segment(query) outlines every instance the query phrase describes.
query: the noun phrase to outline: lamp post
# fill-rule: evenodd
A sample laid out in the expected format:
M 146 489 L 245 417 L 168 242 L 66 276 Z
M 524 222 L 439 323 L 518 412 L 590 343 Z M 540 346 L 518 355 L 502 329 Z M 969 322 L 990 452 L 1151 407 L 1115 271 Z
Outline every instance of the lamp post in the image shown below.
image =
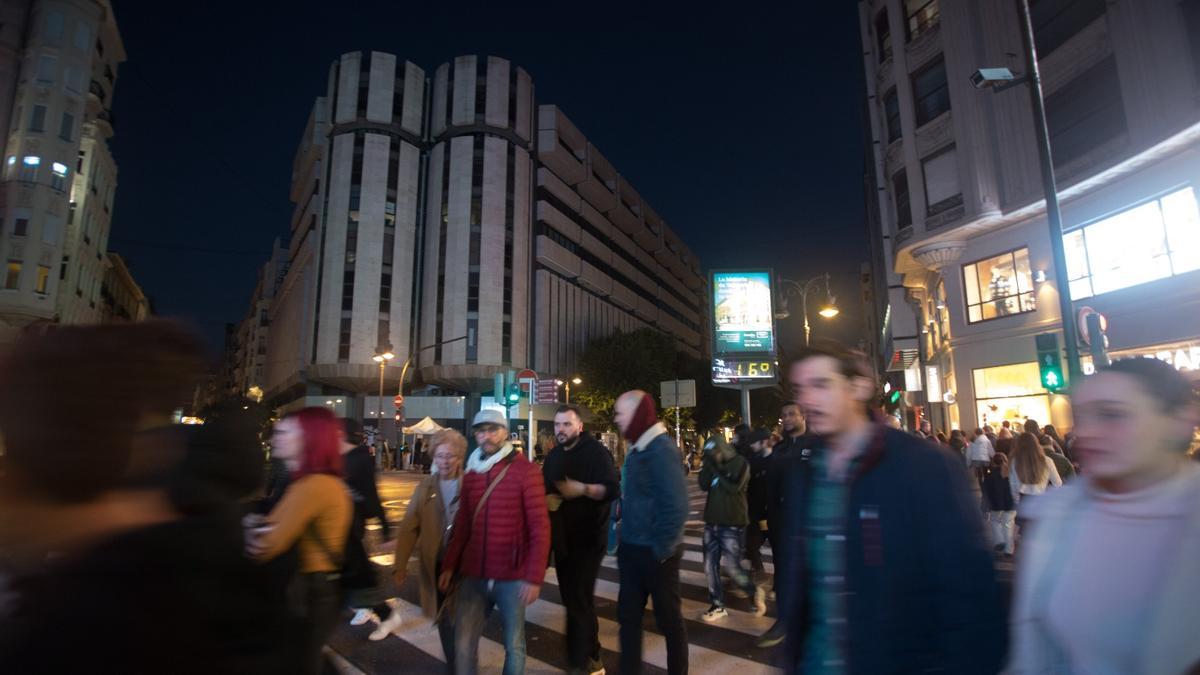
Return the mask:
M 571 385 L 573 384 L 577 385 L 582 384 L 582 379 L 578 376 L 573 376 L 569 381 L 556 380 L 556 384 L 565 387 L 565 403 L 570 404 L 570 395 Z
M 774 316 L 778 319 L 785 319 L 789 317 L 790 313 L 787 307 L 789 298 L 798 295 L 802 298 L 802 311 L 804 323 L 805 346 L 810 345 L 811 329 L 807 312 L 807 295 L 813 287 L 823 282 L 826 297 L 826 301 L 818 311 L 819 315 L 828 320 L 839 315 L 839 310 L 836 305 L 836 299 L 831 291 L 829 282 L 830 274 L 816 276 L 804 282 L 799 282 L 785 278 L 780 280 L 786 289 L 781 299 L 782 310 Z
M 382 420 L 384 380 L 387 363 L 394 359 L 395 355 L 392 351 L 391 344 L 386 344 L 377 348 L 377 353 L 373 356 L 373 360 L 379 363 L 379 395 L 377 416 L 379 420 Z M 379 427 L 382 428 L 382 422 Z
M 414 356 L 424 351 L 443 345 L 465 340 L 467 340 L 469 336 L 461 336 L 430 345 L 419 347 L 411 352 L 405 361 L 402 367 L 401 376 L 398 385 L 397 395 L 403 400 L 406 377 Z M 404 418 L 403 413 L 403 403 L 396 408 L 401 424 Z M 381 399 L 382 397 L 382 387 L 381 389 Z
M 1063 230 L 1042 86 L 1029 0 L 1016 0 L 1016 4 L 1026 66 L 1025 76 L 1017 77 L 1006 68 L 986 68 L 975 71 L 971 81 L 976 88 L 990 88 L 995 94 L 1020 84 L 1028 84 L 1034 120 L 1034 129 L 1039 151 L 1039 165 L 1042 181 L 1058 297 L 1067 361 L 1068 381 L 1073 383 L 1082 375 L 1075 318 L 1066 264 Z

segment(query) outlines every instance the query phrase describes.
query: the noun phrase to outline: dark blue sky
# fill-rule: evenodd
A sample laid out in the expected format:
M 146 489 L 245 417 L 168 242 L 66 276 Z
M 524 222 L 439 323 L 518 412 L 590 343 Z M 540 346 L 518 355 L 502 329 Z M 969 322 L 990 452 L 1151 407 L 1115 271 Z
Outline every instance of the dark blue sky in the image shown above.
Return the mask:
M 842 337 L 857 340 L 862 309 L 857 300 L 857 265 L 868 258 L 863 212 L 862 67 L 855 2 L 789 3 L 790 7 L 723 4 L 721 10 L 699 15 L 692 9 L 624 9 L 612 3 L 560 3 L 558 8 L 413 9 L 414 2 L 256 2 L 154 3 L 113 0 L 128 55 L 117 80 L 113 148 L 120 171 L 110 248 L 125 256 L 159 313 L 193 321 L 217 347 L 224 324 L 244 317 L 256 275 L 275 236 L 286 236 L 292 208 L 288 195 L 292 157 L 314 98 L 324 93 L 329 65 L 340 53 L 368 48 L 393 53 L 428 70 L 463 53 L 491 54 L 511 59 L 532 74 L 539 103 L 557 104 L 697 253 L 705 267 L 768 266 L 793 279 L 831 271 L 844 313 L 836 322 Z M 801 338 L 796 316 L 780 325 L 786 342 Z

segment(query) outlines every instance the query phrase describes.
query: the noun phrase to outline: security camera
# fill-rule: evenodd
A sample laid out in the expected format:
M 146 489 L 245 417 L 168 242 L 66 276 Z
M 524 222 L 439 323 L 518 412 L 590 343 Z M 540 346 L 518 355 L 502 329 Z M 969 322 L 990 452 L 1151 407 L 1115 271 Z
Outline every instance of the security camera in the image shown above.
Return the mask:
M 992 87 L 1013 81 L 1015 78 L 1014 74 L 1007 68 L 982 68 L 975 71 L 970 77 L 971 82 L 976 89 L 982 89 Z

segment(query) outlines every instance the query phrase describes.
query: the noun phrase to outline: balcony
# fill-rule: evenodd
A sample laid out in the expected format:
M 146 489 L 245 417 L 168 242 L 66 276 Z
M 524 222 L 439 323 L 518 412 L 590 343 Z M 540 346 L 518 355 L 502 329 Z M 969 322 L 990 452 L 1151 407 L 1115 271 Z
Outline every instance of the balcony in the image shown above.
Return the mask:
M 103 86 L 98 82 L 94 80 L 91 80 L 89 86 L 89 94 L 97 98 L 102 105 L 107 105 L 106 100 L 107 94 Z

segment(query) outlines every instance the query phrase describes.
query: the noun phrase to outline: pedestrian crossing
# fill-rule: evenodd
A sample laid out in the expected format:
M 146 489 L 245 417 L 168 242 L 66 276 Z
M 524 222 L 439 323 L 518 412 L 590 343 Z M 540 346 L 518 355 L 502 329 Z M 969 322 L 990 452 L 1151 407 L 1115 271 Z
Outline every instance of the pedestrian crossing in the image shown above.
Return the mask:
M 756 649 L 753 642 L 774 623 L 774 603 L 769 603 L 768 617 L 753 616 L 751 599 L 732 596 L 727 583 L 726 604 L 730 616 L 710 624 L 699 619 L 710 604 L 703 567 L 703 523 L 695 520 L 703 510 L 704 496 L 692 480 L 689 485 L 690 519 L 686 528 L 680 574 L 682 609 L 688 634 L 690 669 L 694 672 L 735 672 L 739 675 L 755 675 L 775 672 L 771 665 L 776 651 Z M 375 622 L 354 628 L 344 623 L 329 644 L 332 649 L 364 673 L 444 673 L 445 661 L 436 628 L 421 614 L 416 579 L 416 563 L 413 559 L 405 585 L 392 591 L 404 621 L 395 634 L 380 642 L 370 642 L 366 638 L 375 627 Z M 559 673 L 567 668 L 565 642 L 566 611 L 561 602 L 555 568 L 549 567 L 538 600 L 526 610 L 527 673 Z M 610 674 L 617 672 L 620 647 L 616 612 L 619 589 L 619 572 L 615 556 L 604 558 L 595 590 L 602 658 Z M 644 616 L 643 673 L 666 673 L 666 643 L 654 622 L 649 601 Z M 500 673 L 504 659 L 500 621 L 494 617 L 486 626 L 479 650 L 480 673 Z M 391 554 L 372 557 L 390 584 Z M 768 546 L 763 547 L 767 571 L 772 571 Z

